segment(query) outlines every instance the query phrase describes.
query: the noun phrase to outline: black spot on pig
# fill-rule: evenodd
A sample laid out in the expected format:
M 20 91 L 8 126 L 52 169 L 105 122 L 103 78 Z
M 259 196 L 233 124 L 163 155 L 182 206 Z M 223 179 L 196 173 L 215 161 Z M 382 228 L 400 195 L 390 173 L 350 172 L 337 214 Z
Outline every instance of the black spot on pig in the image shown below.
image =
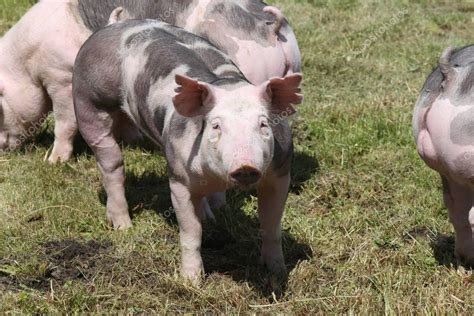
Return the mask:
M 146 19 L 156 19 L 170 24 L 175 25 L 177 15 L 185 11 L 194 1 L 192 0 L 79 0 L 78 7 L 80 15 L 86 27 L 93 31 L 95 31 L 107 25 L 111 12 L 116 8 L 120 6 L 124 8 L 132 18 L 141 20 Z
M 263 7 L 251 6 L 252 11 L 247 9 L 239 4 L 230 2 L 221 2 L 214 6 L 210 14 L 205 17 L 209 19 L 215 19 L 217 15 L 224 17 L 228 25 L 231 29 L 238 30 L 246 34 L 256 35 L 260 39 L 267 39 L 273 29 L 268 26 L 267 22 L 272 22 L 276 19 L 273 15 L 263 12 Z
M 436 67 L 428 77 L 420 93 L 420 98 L 416 106 L 422 108 L 430 106 L 436 99 L 439 95 L 441 91 L 441 85 L 444 79 L 439 67 Z M 452 55 L 450 61 L 453 65 L 457 65 L 459 67 L 463 67 L 469 64 L 474 62 L 474 45 L 469 45 L 458 50 Z M 461 88 L 461 93 L 466 93 L 462 91 L 470 90 L 469 81 L 465 81 L 465 86 Z
M 450 125 L 450 138 L 453 143 L 459 145 L 474 145 L 474 107 L 468 110 L 458 114 L 453 120 Z
M 461 97 L 466 96 L 472 96 L 474 85 L 474 62 L 468 70 L 467 68 L 467 73 L 464 77 L 460 85 L 459 94 L 460 92 Z
M 154 116 L 155 125 L 161 135 L 163 135 L 164 126 L 165 124 L 165 120 L 167 112 L 167 107 L 162 106 L 158 106 L 155 111 Z
M 456 175 L 464 179 L 470 184 L 474 184 L 474 153 L 472 152 L 465 152 L 457 157 L 454 161 L 454 168 L 456 171 Z
M 173 132 L 173 139 L 174 137 L 178 138 L 182 138 L 185 134 L 189 120 L 176 112 L 175 111 L 172 115 L 170 122 L 170 127 L 169 129 L 172 134 Z

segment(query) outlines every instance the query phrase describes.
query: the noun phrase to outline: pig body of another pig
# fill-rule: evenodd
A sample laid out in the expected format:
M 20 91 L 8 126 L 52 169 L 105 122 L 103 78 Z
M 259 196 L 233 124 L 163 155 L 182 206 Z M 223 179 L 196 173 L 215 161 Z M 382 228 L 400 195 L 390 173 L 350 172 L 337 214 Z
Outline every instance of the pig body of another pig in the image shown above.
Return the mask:
M 471 265 L 474 265 L 474 242 L 473 238 L 474 226 L 474 44 L 457 51 L 451 48 L 445 50 L 439 61 L 439 65 L 427 79 L 416 104 L 413 121 L 413 130 L 418 151 L 421 157 L 427 164 L 441 175 L 443 186 L 444 201 L 449 213 L 449 217 L 455 229 L 455 254 Z
M 74 115 L 71 94 L 72 67 L 79 48 L 93 32 L 108 24 L 111 13 L 116 8 L 122 5 L 124 11 L 121 17 L 116 15 L 113 20 L 132 18 L 144 19 L 151 18 L 165 21 L 207 38 L 221 50 L 227 53 L 252 83 L 258 84 L 274 76 L 282 76 L 300 71 L 300 54 L 294 33 L 279 10 L 269 6 L 258 0 L 186 0 L 182 1 L 154 0 L 66 0 L 62 1 L 48 0 L 41 0 L 30 9 L 25 15 L 0 41 L 0 90 L 2 102 L 0 109 L 0 150 L 15 149 L 28 137 L 34 134 L 39 128 L 41 120 L 52 110 L 55 118 L 55 142 L 49 159 L 51 163 L 68 160 L 72 153 L 72 141 L 78 129 Z M 130 132 L 123 136 L 133 139 L 141 136 Z M 124 116 L 122 125 L 129 124 Z M 130 131 L 134 127 L 130 124 Z
M 86 27 L 79 23 L 80 16 L 73 14 L 73 6 L 65 1 L 42 0 L 28 11 L 17 24 L 0 39 L 0 150 L 15 149 L 30 136 L 34 135 L 39 130 L 41 121 L 53 109 L 56 122 L 55 129 L 55 143 L 50 158 L 53 162 L 70 157 L 72 150 L 72 140 L 77 131 L 72 101 L 72 70 L 76 55 L 81 46 L 91 33 Z
M 179 224 L 182 255 L 182 273 L 187 277 L 197 280 L 203 271 L 200 250 L 202 229 L 201 222 L 206 203 L 206 197 L 212 198 L 230 188 L 257 188 L 259 216 L 262 230 L 262 258 L 271 271 L 279 274 L 285 271 L 281 242 L 280 224 L 289 187 L 292 146 L 290 131 L 286 117 L 294 112 L 292 105 L 300 103 L 303 97 L 299 94 L 300 74 L 292 74 L 282 78 L 274 78 L 258 85 L 251 84 L 227 56 L 202 38 L 164 23 L 151 20 L 131 20 L 109 26 L 97 32 L 85 43 L 76 60 L 73 84 L 75 108 L 80 132 L 95 154 L 107 194 L 107 219 L 116 228 L 128 228 L 131 224 L 124 189 L 124 167 L 120 148 L 114 135 L 121 113 L 126 113 L 146 136 L 162 147 L 167 161 L 172 200 Z

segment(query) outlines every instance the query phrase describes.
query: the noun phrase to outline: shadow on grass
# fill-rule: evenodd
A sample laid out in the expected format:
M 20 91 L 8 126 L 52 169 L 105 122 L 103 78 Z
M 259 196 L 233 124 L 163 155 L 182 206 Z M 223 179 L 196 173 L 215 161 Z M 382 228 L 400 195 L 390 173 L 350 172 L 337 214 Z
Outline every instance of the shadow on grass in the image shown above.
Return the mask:
M 255 197 L 255 192 L 248 193 L 231 190 L 227 192 L 228 205 L 214 212 L 216 219 L 215 223 L 208 221 L 204 223 L 203 234 L 202 255 L 206 272 L 223 274 L 232 277 L 236 282 L 247 281 L 262 295 L 271 299 L 272 291 L 276 289 L 266 269 L 259 265 L 260 249 L 259 224 L 256 215 L 248 215 L 241 211 L 250 195 Z M 139 177 L 129 173 L 126 177 L 126 194 L 132 218 L 146 209 L 151 209 L 161 216 L 171 225 L 177 227 L 177 221 L 172 208 L 168 178 L 154 173 L 147 173 Z M 296 153 L 293 160 L 291 193 L 299 194 L 304 183 L 318 171 L 318 163 L 316 159 L 301 153 Z M 299 261 L 307 260 L 313 256 L 311 248 L 307 245 L 298 241 L 289 233 L 284 231 L 282 235 L 284 254 L 289 273 L 293 270 Z M 286 288 L 286 279 L 276 287 L 278 294 L 283 294 Z M 98 194 L 102 204 L 106 204 L 106 195 L 104 189 Z
M 18 152 L 24 153 L 28 153 L 34 148 L 41 148 L 45 150 L 52 150 L 54 143 L 54 134 L 51 130 L 47 129 L 43 129 L 36 135 L 32 138 L 24 142 Z M 79 134 L 74 138 L 73 147 L 73 157 L 78 157 L 84 154 L 91 156 L 94 156 L 92 151 L 80 135 Z
M 261 242 L 259 224 L 255 209 L 250 216 L 241 211 L 248 199 L 257 197 L 255 193 L 248 194 L 232 190 L 227 193 L 228 202 L 227 206 L 215 212 L 216 223 L 205 223 L 202 248 L 202 255 L 206 273 L 211 274 L 216 273 L 228 276 L 238 283 L 248 281 L 253 288 L 262 296 L 272 301 L 272 292 L 279 296 L 285 292 L 287 285 L 287 279 L 281 280 L 273 279 L 267 269 L 260 264 L 260 248 Z M 288 272 L 292 271 L 300 261 L 309 260 L 313 255 L 311 248 L 306 244 L 298 241 L 288 231 L 282 231 L 283 251 Z
M 42 148 L 46 150 L 52 149 L 54 142 L 54 135 L 52 131 L 47 130 L 43 130 L 33 138 L 25 142 L 21 147 L 20 151 L 25 153 L 32 147 Z M 73 146 L 73 157 L 76 158 L 85 154 L 89 156 L 95 155 L 79 133 L 74 139 Z M 150 140 L 144 139 L 138 144 L 128 144 L 120 143 L 124 146 L 131 148 L 136 148 L 138 147 L 151 152 L 159 154 L 160 149 L 155 146 Z
M 208 222 L 204 223 L 202 253 L 205 269 L 208 274 L 217 273 L 229 276 L 237 282 L 247 281 L 263 296 L 271 300 L 275 285 L 266 269 L 259 264 L 261 240 L 259 234 L 259 224 L 256 216 L 250 216 L 240 211 L 249 197 L 249 193 L 230 191 L 227 194 L 229 205 L 215 212 L 216 218 L 216 223 Z M 151 172 L 138 177 L 131 173 L 126 174 L 126 195 L 132 218 L 147 209 L 153 210 L 170 224 L 177 227 L 177 221 L 172 206 L 168 181 L 168 177 Z M 300 194 L 305 182 L 319 171 L 319 164 L 316 158 L 296 151 L 292 162 L 290 193 Z M 309 246 L 296 240 L 290 233 L 283 231 L 282 236 L 284 254 L 288 271 L 291 272 L 300 261 L 310 259 L 313 255 Z M 25 146 L 51 148 L 54 142 L 54 136 L 50 131 L 44 130 Z M 74 156 L 79 156 L 84 154 L 94 155 L 81 137 L 77 136 L 74 143 Z M 287 285 L 284 279 L 276 288 L 276 294 L 283 294 Z M 106 195 L 103 189 L 99 193 L 99 199 L 105 207 L 106 201 Z M 159 153 L 149 144 L 145 146 L 149 151 Z M 255 196 L 255 192 L 250 194 Z
M 439 265 L 442 265 L 447 267 L 451 267 L 456 269 L 461 266 L 467 269 L 472 269 L 474 267 L 469 264 L 461 259 L 455 256 L 455 240 L 454 236 L 450 235 L 442 234 L 438 234 L 433 240 L 430 245 L 433 251 L 434 256 Z

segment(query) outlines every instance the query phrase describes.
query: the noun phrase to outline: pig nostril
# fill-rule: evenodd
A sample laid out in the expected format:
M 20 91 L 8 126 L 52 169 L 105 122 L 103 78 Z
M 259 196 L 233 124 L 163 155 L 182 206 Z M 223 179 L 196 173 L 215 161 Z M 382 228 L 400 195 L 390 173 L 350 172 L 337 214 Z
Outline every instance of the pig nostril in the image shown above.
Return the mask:
M 230 176 L 232 180 L 239 183 L 240 184 L 249 185 L 257 183 L 258 181 L 261 177 L 261 172 L 256 169 L 248 167 L 243 167 L 231 173 Z

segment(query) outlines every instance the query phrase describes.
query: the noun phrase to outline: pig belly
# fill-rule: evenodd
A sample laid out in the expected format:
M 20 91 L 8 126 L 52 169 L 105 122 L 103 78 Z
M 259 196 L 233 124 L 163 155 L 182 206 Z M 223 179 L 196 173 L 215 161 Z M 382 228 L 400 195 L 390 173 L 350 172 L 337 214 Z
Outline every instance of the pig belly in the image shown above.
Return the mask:
M 448 100 L 442 102 L 438 100 L 432 107 L 419 112 L 421 119 L 425 118 L 417 138 L 417 149 L 422 159 L 433 169 L 457 182 L 468 186 L 474 189 L 474 145 L 462 145 L 454 143 L 451 138 L 453 133 L 451 124 L 453 120 L 457 115 L 466 111 L 466 107 L 460 106 L 452 106 Z

